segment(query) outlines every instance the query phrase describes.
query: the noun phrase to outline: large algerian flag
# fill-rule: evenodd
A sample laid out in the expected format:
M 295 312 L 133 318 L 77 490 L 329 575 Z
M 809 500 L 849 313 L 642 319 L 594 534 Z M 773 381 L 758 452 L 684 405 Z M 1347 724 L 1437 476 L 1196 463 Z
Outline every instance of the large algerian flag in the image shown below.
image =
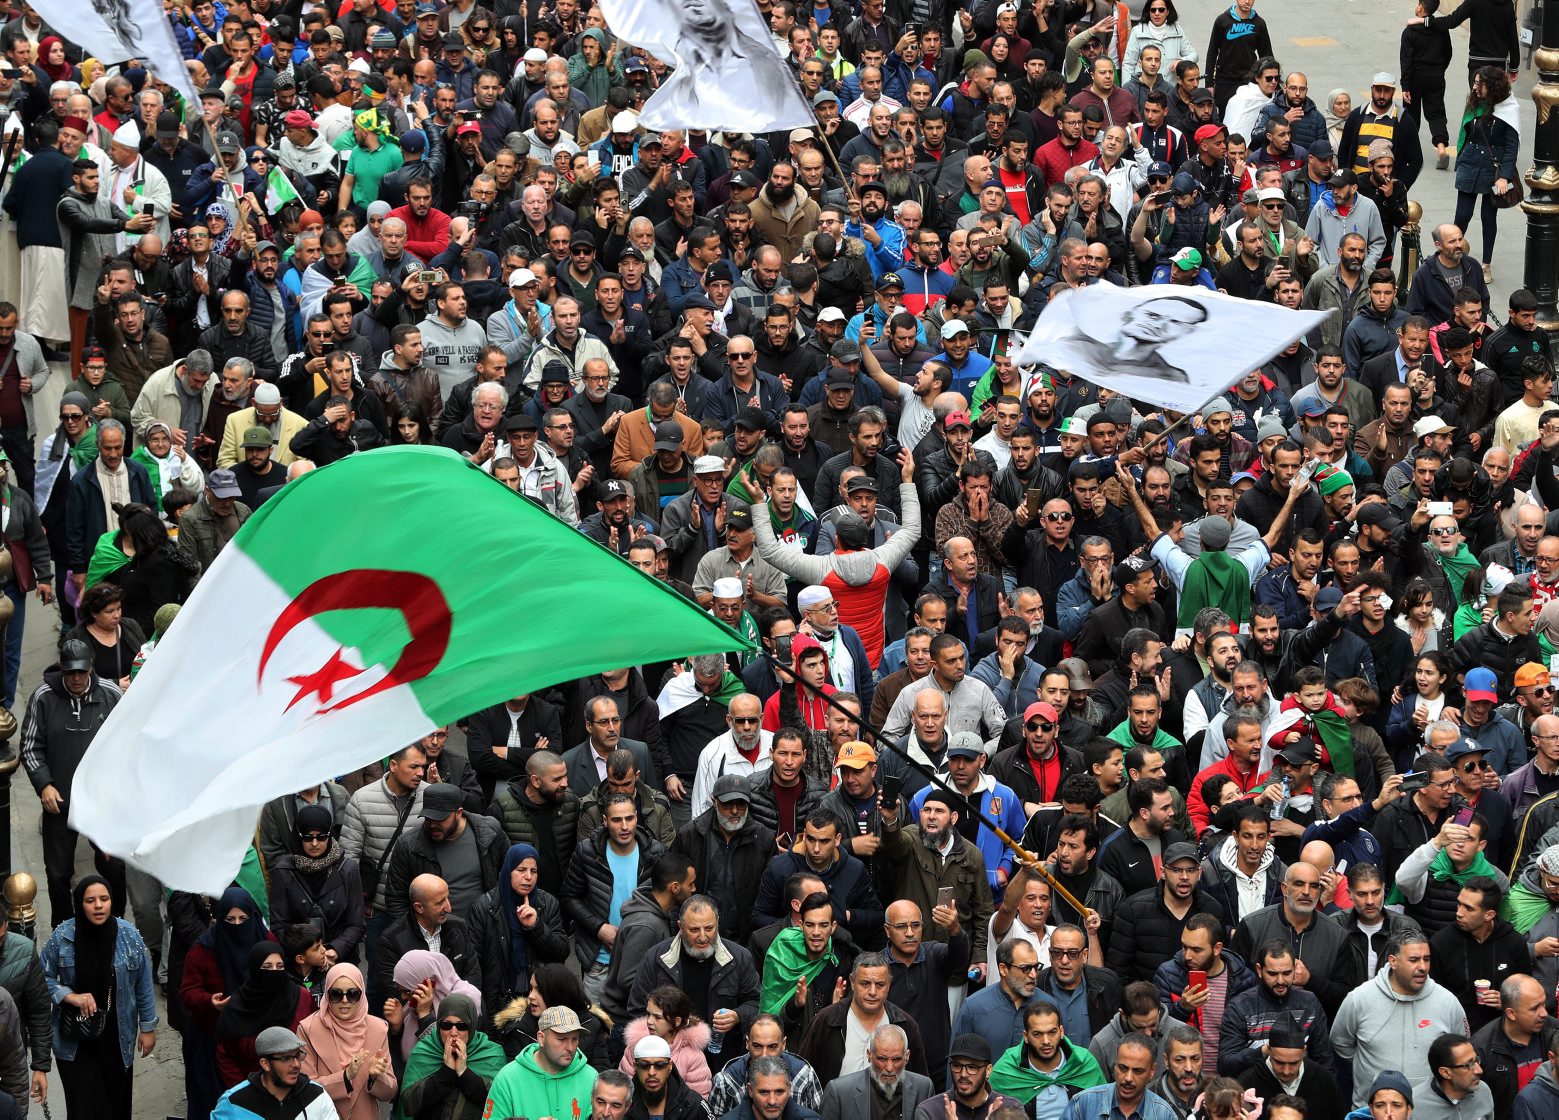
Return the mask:
M 94 741 L 77 772 L 69 806 L 71 827 L 175 889 L 218 894 L 238 871 L 264 802 L 367 764 L 442 725 L 508 698 L 606 669 L 747 647 L 747 643 L 699 608 L 443 448 L 403 447 L 360 453 L 293 481 L 257 511 L 221 553 Z

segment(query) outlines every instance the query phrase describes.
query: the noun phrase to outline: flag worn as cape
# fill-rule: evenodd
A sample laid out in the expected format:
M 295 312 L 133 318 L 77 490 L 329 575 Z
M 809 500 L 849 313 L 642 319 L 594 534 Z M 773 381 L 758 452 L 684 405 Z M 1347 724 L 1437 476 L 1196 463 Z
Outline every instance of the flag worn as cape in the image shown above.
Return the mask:
M 1308 712 L 1299 706 L 1296 697 L 1290 696 L 1285 699 L 1268 732 L 1267 745 L 1262 756 L 1263 766 L 1271 767 L 1271 755 L 1280 749 L 1281 735 L 1291 729 L 1315 737 L 1328 756 L 1323 762 L 1323 766 L 1329 762 L 1331 770 L 1338 775 L 1353 777 L 1356 773 L 1352 733 L 1345 716 L 1334 710 L 1335 699 L 1328 691 L 1327 706 L 1314 713 Z
M 1220 607 L 1235 624 L 1243 624 L 1249 622 L 1251 611 L 1251 591 L 1250 574 L 1246 566 L 1226 551 L 1202 551 L 1186 571 L 1180 597 L 1177 623 L 1180 628 L 1192 628 L 1196 614 L 1206 607 Z
M 808 957 L 803 930 L 791 927 L 783 930 L 777 935 L 765 959 L 759 1009 L 761 1013 L 781 1014 L 785 1005 L 795 994 L 797 981 L 804 977 L 810 987 L 827 964 L 838 965 L 839 959 L 831 937 L 822 957 L 814 961 Z
M 218 894 L 237 873 L 263 803 L 382 758 L 387 743 L 403 743 L 506 698 L 616 667 L 747 648 L 743 640 L 699 608 L 444 448 L 405 446 L 362 452 L 294 480 L 256 511 L 210 567 L 135 684 L 99 731 L 76 774 L 70 825 L 173 889 Z M 457 547 L 431 526 L 459 532 Z
M 1502 902 L 1499 912 L 1523 937 L 1545 916 L 1552 910 L 1552 904 L 1541 889 L 1535 889 L 1523 879 L 1514 884 Z
M 694 675 L 690 669 L 673 676 L 668 680 L 657 698 L 659 718 L 664 719 L 692 703 L 700 696 Z M 717 690 L 710 698 L 725 706 L 736 696 L 747 690 L 741 678 L 727 669 Z
M 131 561 L 131 557 L 122 551 L 115 542 L 117 531 L 107 531 L 100 536 L 89 559 L 83 590 L 89 589 Z
M 993 1066 L 989 1080 L 991 1089 L 1005 1096 L 1013 1096 L 1026 1106 L 1042 1091 L 1057 1083 L 1077 1091 L 1107 1083 L 1097 1061 L 1088 1050 L 1063 1037 L 1060 1044 L 1065 1059 L 1054 1073 L 1044 1073 L 1034 1069 L 1024 1058 L 1024 1044 L 1020 1043 L 1004 1052 Z

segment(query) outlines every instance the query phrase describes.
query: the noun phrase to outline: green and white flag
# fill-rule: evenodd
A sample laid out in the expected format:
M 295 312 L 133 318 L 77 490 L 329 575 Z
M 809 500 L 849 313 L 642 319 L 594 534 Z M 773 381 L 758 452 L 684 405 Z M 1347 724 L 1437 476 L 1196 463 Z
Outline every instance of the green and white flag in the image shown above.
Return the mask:
M 269 174 L 264 202 L 267 214 L 276 215 L 281 208 L 289 202 L 300 198 L 285 172 L 280 168 L 273 168 Z
M 254 514 L 217 558 L 87 752 L 76 774 L 69 809 L 71 827 L 172 888 L 218 894 L 238 871 L 264 802 L 366 765 L 443 725 L 506 699 L 607 669 L 748 647 L 746 642 L 702 610 L 443 448 L 400 447 L 360 453 L 289 483 Z

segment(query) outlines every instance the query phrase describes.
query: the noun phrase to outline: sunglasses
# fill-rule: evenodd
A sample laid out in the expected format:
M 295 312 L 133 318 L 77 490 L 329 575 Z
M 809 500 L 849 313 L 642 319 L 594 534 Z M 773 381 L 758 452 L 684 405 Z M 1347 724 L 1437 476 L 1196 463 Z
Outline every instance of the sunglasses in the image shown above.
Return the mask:
M 635 1065 L 637 1068 L 654 1071 L 663 1071 L 670 1068 L 671 1063 L 666 1060 L 650 1061 L 652 1060 L 636 1060 Z
M 358 1004 L 361 1000 L 364 992 L 359 988 L 354 987 L 345 989 L 330 988 L 327 993 L 329 1002 L 334 1003 Z
M 1279 211 L 1285 209 L 1285 203 L 1281 202 L 1268 202 L 1260 204 L 1262 209 L 1278 210 Z
M 1454 536 L 1459 530 L 1455 527 L 1442 527 L 1429 530 L 1432 535 L 1446 537 Z
M 1062 511 L 1048 513 L 1044 515 L 1046 520 L 1056 522 L 1069 521 L 1073 520 L 1073 513 Z
M 1464 773 L 1472 773 L 1479 770 L 1493 770 L 1492 765 L 1485 759 L 1480 759 L 1476 760 L 1471 760 L 1463 764 L 1460 768 Z
M 1033 732 L 1038 731 L 1048 732 L 1054 729 L 1054 724 L 1048 721 L 1036 720 L 1026 722 L 1025 726 L 1026 730 Z
M 1552 686 L 1542 685 L 1537 686 L 1531 686 L 1531 690 L 1530 694 L 1533 696 L 1541 696 L 1553 694 L 1553 690 Z
M 61 421 L 68 422 L 77 422 L 85 419 L 85 414 L 77 412 L 75 413 L 64 413 L 62 412 L 59 417 Z
M 1076 959 L 1081 958 L 1084 954 L 1085 950 L 1080 948 L 1065 948 L 1051 947 L 1049 951 L 1052 958 L 1067 959 Z
M 306 842 L 322 842 L 330 839 L 330 834 L 326 832 L 317 832 L 302 833 L 300 838 Z
M 463 1021 L 453 1020 L 441 1020 L 438 1024 L 438 1029 L 442 1031 L 457 1030 L 463 1032 L 469 1033 L 471 1029 L 469 1024 Z

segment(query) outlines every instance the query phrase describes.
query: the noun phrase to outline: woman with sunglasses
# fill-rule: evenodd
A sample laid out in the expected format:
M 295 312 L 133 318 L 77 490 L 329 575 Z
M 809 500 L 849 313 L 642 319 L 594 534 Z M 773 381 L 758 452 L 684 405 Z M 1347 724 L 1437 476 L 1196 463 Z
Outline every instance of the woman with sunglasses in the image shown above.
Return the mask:
M 500 1046 L 477 1028 L 479 1017 L 475 1003 L 463 995 L 453 994 L 440 1001 L 437 1010 L 437 1031 L 423 1035 L 408 1058 L 402 1077 L 402 1088 L 395 1112 L 395 1120 L 473 1120 L 484 1108 L 491 1083 L 509 1059 Z
M 362 903 L 363 891 L 358 860 L 345 855 L 345 848 L 332 835 L 332 818 L 329 811 L 321 805 L 308 805 L 298 810 L 289 853 L 277 859 L 271 869 L 270 891 L 271 925 L 278 938 L 291 924 L 311 925 L 321 934 L 330 963 L 357 962 L 366 927 Z
M 1140 56 L 1143 46 L 1156 45 L 1162 52 L 1161 74 L 1172 74 L 1176 63 L 1183 60 L 1195 63 L 1199 57 L 1197 51 L 1179 25 L 1179 17 L 1172 0 L 1149 0 L 1142 8 L 1142 17 L 1131 29 L 1124 54 L 1122 84 L 1136 79 L 1140 73 Z
M 342 1120 L 379 1120 L 381 1103 L 395 1100 L 398 1084 L 393 1071 L 388 1042 L 388 1026 L 384 1020 L 369 1013 L 364 980 L 357 966 L 349 963 L 337 963 L 326 974 L 325 1005 L 302 1021 L 296 1031 L 307 1047 L 303 1065 L 304 1073 L 325 1088 Z

